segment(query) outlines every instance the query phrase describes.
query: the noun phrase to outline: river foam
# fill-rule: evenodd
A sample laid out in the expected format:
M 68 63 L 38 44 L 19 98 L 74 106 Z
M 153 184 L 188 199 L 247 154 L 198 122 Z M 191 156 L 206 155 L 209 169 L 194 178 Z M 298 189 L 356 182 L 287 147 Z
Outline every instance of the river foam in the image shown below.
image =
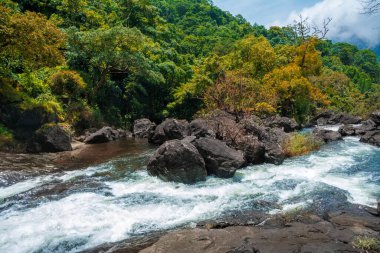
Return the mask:
M 221 179 L 209 177 L 206 182 L 190 185 L 164 182 L 147 174 L 146 170 L 121 172 L 120 164 L 127 168 L 131 162 L 129 158 L 115 163 L 111 162 L 84 170 L 46 176 L 42 176 L 0 189 L 0 202 L 4 206 L 0 214 L 0 252 L 75 252 L 107 242 L 117 241 L 148 232 L 173 228 L 179 226 L 190 226 L 198 221 L 217 217 L 227 212 L 248 209 L 274 213 L 312 205 L 318 205 L 324 200 L 334 201 L 338 198 L 346 198 L 353 203 L 374 206 L 380 194 L 380 149 L 359 142 L 357 138 L 346 138 L 345 140 L 324 146 L 321 150 L 306 156 L 286 160 L 284 164 L 280 166 L 266 164 L 239 170 L 233 179 Z M 52 200 L 37 196 L 38 206 L 6 207 L 7 202 L 12 198 L 53 181 L 60 183 L 79 183 L 78 178 L 103 182 L 105 187 L 89 192 L 75 191 Z

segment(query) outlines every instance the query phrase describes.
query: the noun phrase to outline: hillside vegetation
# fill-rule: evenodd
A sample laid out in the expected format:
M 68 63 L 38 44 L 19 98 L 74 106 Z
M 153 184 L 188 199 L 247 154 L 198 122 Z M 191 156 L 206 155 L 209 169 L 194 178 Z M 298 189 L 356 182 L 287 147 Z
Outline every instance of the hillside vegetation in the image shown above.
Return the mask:
M 64 122 L 69 124 L 77 131 L 106 124 L 125 127 L 136 118 L 147 117 L 158 122 L 168 116 L 190 119 L 197 113 L 203 113 L 216 109 L 223 109 L 236 114 L 251 113 L 262 115 L 280 114 L 304 123 L 317 110 L 327 108 L 337 111 L 344 111 L 363 116 L 380 106 L 380 66 L 376 54 L 370 50 L 359 50 L 356 46 L 345 43 L 336 43 L 318 38 L 317 34 L 302 33 L 300 22 L 294 26 L 265 28 L 259 25 L 251 25 L 241 16 L 234 16 L 220 9 L 207 0 L 68 0 L 20 1 L 0 0 L 0 119 L 2 132 L 19 139 L 28 138 L 27 132 L 36 130 L 45 122 Z

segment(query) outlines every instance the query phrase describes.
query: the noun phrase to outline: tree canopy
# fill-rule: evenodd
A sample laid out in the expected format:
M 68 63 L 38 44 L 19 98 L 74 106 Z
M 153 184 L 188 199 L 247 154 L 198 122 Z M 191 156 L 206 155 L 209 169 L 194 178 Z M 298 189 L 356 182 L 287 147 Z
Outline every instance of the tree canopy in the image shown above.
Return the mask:
M 39 108 L 56 115 L 59 121 L 66 121 L 74 126 L 89 127 L 102 122 L 124 127 L 135 118 L 148 117 L 157 122 L 168 116 L 191 119 L 195 114 L 217 109 L 223 109 L 234 113 L 279 114 L 296 118 L 300 122 L 304 121 L 317 110 L 327 108 L 339 111 L 349 111 L 362 116 L 368 112 L 367 108 L 379 108 L 380 67 L 377 55 L 369 49 L 362 50 L 348 43 L 333 43 L 322 36 L 327 30 L 328 19 L 322 28 L 313 32 L 306 18 L 286 27 L 265 27 L 248 23 L 241 15 L 235 16 L 220 9 L 207 0 L 51 0 L 47 1 L 3 0 L 0 4 L 0 63 L 0 119 L 6 127 L 13 127 L 5 122 L 9 112 L 31 110 Z

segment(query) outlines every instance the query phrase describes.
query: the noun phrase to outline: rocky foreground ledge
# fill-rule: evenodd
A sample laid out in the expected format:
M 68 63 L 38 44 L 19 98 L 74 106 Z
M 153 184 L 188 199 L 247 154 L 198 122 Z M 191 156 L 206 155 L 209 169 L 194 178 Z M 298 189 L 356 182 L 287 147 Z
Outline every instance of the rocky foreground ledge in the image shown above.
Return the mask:
M 330 211 L 323 213 L 314 213 L 310 211 L 294 212 L 286 214 L 272 215 L 250 212 L 248 211 L 225 216 L 216 220 L 204 221 L 197 224 L 195 228 L 186 228 L 165 232 L 148 234 L 143 236 L 115 243 L 107 243 L 86 251 L 86 253 L 105 252 L 112 253 L 133 252 L 150 253 L 244 253 L 287 253 L 291 252 L 310 253 L 374 252 L 378 250 L 364 250 L 359 248 L 356 242 L 359 238 L 380 238 L 380 218 L 377 210 L 366 207 L 348 204 L 339 211 Z

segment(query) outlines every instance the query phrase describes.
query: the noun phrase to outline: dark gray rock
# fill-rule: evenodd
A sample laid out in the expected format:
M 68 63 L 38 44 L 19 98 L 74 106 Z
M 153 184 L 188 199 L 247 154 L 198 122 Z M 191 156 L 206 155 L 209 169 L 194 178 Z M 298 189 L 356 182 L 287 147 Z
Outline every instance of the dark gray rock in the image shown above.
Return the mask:
M 244 155 L 244 158 L 248 164 L 259 164 L 264 162 L 265 160 L 265 147 L 263 143 L 259 141 L 257 137 L 255 136 L 247 135 L 240 139 L 237 146 L 236 147 L 237 149 L 243 151 Z
M 130 131 L 122 129 L 117 129 L 118 133 L 119 133 L 119 137 L 121 138 L 125 138 L 129 137 L 129 138 L 133 136 L 133 135 Z
M 342 136 L 339 132 L 335 131 L 327 130 L 325 129 L 315 128 L 312 133 L 316 139 L 318 139 L 323 141 L 327 143 L 328 142 L 340 140 L 342 140 Z
M 156 126 L 157 125 L 149 120 L 150 119 L 142 118 L 144 119 L 139 119 L 134 121 L 133 130 L 133 134 L 135 137 L 144 138 L 148 138 L 151 133 L 155 130 Z
M 363 135 L 368 132 L 376 130 L 376 123 L 370 119 L 369 120 L 363 121 L 361 125 L 356 127 L 355 126 L 355 131 L 356 135 Z
M 380 147 L 380 130 L 376 130 L 374 131 L 370 131 L 363 135 L 360 140 L 362 142 L 372 144 L 376 146 Z
M 36 131 L 27 146 L 27 151 L 31 153 L 48 152 L 57 152 L 68 151 L 72 150 L 71 143 L 71 138 L 69 133 L 65 131 L 63 127 L 58 124 L 46 124 Z
M 161 145 L 162 144 L 166 141 L 176 139 L 181 139 L 185 138 L 188 134 L 188 127 L 189 123 L 188 122 L 184 120 L 170 119 L 166 119 L 166 120 L 156 127 L 155 131 L 149 136 L 149 142 L 155 144 Z
M 274 117 L 270 117 L 264 120 L 265 122 L 265 126 L 273 128 L 278 128 L 282 129 L 286 132 L 292 132 L 297 130 L 301 128 L 300 127 L 298 123 L 293 119 L 287 117 L 273 116 Z
M 103 128 L 88 136 L 84 141 L 87 144 L 91 144 L 104 143 L 119 139 L 120 137 L 120 132 L 110 127 L 103 127 Z
M 195 146 L 189 142 L 186 138 L 185 140 L 174 140 L 168 141 L 161 145 L 155 153 L 150 159 L 148 163 L 147 168 L 150 174 L 158 177 L 165 181 L 171 181 L 184 183 L 188 184 L 195 183 L 199 181 L 203 181 L 206 179 L 207 173 L 205 166 L 205 162 Z
M 330 119 L 329 119 L 328 123 L 331 124 L 359 124 L 362 120 L 362 118 L 343 113 L 340 113 L 335 115 Z
M 280 145 L 275 143 L 265 143 L 265 162 L 277 165 L 281 165 L 284 161 L 286 157 L 284 151 Z
M 196 119 L 189 123 L 188 129 L 189 135 L 192 135 L 198 137 L 196 138 L 205 137 L 209 137 L 214 138 L 217 136 L 216 135 L 212 127 L 213 124 L 214 123 L 209 120 L 201 119 Z
M 210 176 L 212 174 L 218 177 L 225 178 L 233 177 L 236 170 L 240 168 L 245 162 L 244 157 L 242 152 L 236 150 L 229 147 L 222 141 L 210 138 L 200 138 L 193 142 L 195 146 L 204 159 L 206 166 L 207 171 Z
M 359 117 L 343 113 L 335 113 L 331 111 L 325 111 L 321 113 L 320 113 L 310 120 L 310 125 L 320 125 L 339 124 L 358 124 L 363 120 Z
M 356 134 L 355 129 L 353 125 L 343 125 L 345 126 L 341 126 L 338 131 L 342 136 L 355 136 Z
M 331 111 L 325 111 L 318 114 L 310 120 L 310 125 L 326 125 L 329 119 L 333 117 L 334 115 L 335 114 Z
M 380 126 L 380 110 L 378 110 L 376 111 L 372 113 L 371 112 L 370 119 L 378 126 Z

